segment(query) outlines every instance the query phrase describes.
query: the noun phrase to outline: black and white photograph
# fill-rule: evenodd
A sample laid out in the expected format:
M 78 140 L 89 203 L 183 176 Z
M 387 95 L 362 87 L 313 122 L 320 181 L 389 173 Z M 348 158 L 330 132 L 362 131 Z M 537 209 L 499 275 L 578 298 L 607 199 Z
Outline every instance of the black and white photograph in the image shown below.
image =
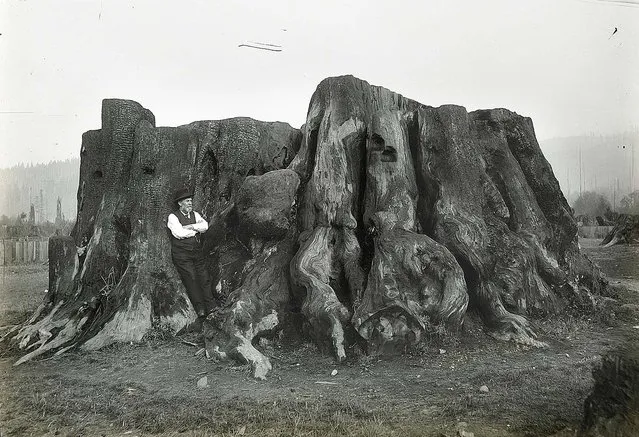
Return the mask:
M 229 436 L 639 437 L 639 104 L 639 0 L 329 0 L 317 3 L 289 0 L 0 0 L 0 436 L 155 436 L 166 437 Z

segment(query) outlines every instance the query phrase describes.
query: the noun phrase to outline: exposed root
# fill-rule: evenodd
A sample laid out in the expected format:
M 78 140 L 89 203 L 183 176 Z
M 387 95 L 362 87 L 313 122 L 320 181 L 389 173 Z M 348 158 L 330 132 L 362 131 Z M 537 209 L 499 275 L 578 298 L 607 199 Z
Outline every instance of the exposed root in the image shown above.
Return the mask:
M 262 380 L 266 379 L 266 375 L 272 368 L 269 359 L 252 345 L 252 340 L 257 334 L 274 329 L 279 324 L 279 320 L 275 311 L 274 311 L 264 317 L 255 325 L 251 324 L 244 332 L 235 332 L 230 343 L 227 351 L 227 355 L 241 362 L 250 363 L 252 367 L 254 377 Z
M 344 330 L 342 324 L 343 321 L 348 320 L 350 315 L 347 309 L 340 304 L 341 308 L 337 308 L 333 311 L 329 312 L 328 316 L 329 320 L 332 343 L 336 357 L 338 362 L 343 362 L 346 357 L 344 346 Z
M 58 326 L 53 325 L 53 317 L 61 307 L 64 301 L 60 301 L 42 320 L 35 322 L 43 310 L 42 305 L 26 323 L 19 329 L 18 334 L 11 339 L 12 342 L 17 343 L 20 349 L 25 349 L 37 334 L 39 338 L 39 330 L 49 331 L 55 327 L 59 327 L 64 325 L 64 322 Z
M 77 334 L 82 328 L 89 318 L 88 314 L 79 319 L 67 320 L 62 330 L 54 337 L 49 331 L 41 330 L 48 335 L 44 335 L 40 346 L 36 349 L 20 358 L 13 366 L 17 366 L 47 352 L 58 348 L 73 340 Z
M 609 242 L 602 247 L 607 248 L 615 245 L 619 243 L 619 237 L 615 235 L 615 237 Z
M 265 381 L 267 373 L 273 368 L 268 358 L 255 348 L 252 344 L 250 340 L 240 334 L 236 334 L 232 340 L 235 345 L 232 349 L 227 352 L 228 356 L 233 358 L 238 361 L 251 364 L 253 372 L 253 377 Z
M 42 302 L 34 312 L 30 318 L 24 323 L 11 326 L 3 327 L 9 329 L 1 338 L 0 336 L 0 342 L 4 341 L 10 337 L 14 333 L 22 328 L 22 327 L 32 325 L 42 314 L 45 309 L 49 307 L 48 302 Z
M 351 315 L 347 308 L 339 300 L 335 292 L 329 284 L 329 275 L 333 266 L 333 247 L 330 247 L 330 240 L 334 233 L 333 227 L 316 227 L 302 245 L 291 263 L 291 277 L 293 281 L 306 289 L 307 294 L 302 307 L 302 311 L 313 327 L 313 332 L 320 337 L 325 336 L 330 337 L 336 358 L 340 362 L 345 359 L 343 323 L 350 321 Z
M 254 324 L 250 322 L 249 327 L 243 330 L 239 328 L 240 320 L 232 318 L 237 313 L 231 309 L 231 317 L 226 319 L 222 325 L 220 320 L 208 320 L 203 323 L 203 332 L 205 340 L 205 346 L 207 357 L 216 360 L 224 360 L 231 358 L 243 364 L 250 363 L 253 370 L 253 375 L 256 379 L 265 380 L 268 372 L 273 368 L 268 358 L 252 345 L 253 338 L 260 333 L 272 330 L 279 324 L 277 313 L 273 311 Z M 234 306 L 234 310 L 241 310 L 243 301 L 237 301 Z
M 54 356 L 60 356 L 62 355 L 69 350 L 76 346 L 76 343 L 74 343 L 70 345 L 62 348 L 58 350 L 58 351 L 54 353 Z
M 7 325 L 0 327 L 0 331 L 5 331 L 5 329 L 8 333 L 17 330 L 20 325 Z M 4 336 L 2 336 L 1 338 L 0 336 L 0 341 L 2 340 Z
M 224 361 L 230 358 L 242 364 L 251 364 L 254 378 L 261 380 L 265 380 L 268 373 L 272 370 L 272 366 L 268 358 L 252 345 L 253 331 L 252 326 L 248 331 L 243 333 L 237 330 L 230 336 L 216 326 L 214 321 L 205 321 L 203 325 L 203 332 L 205 340 L 205 348 L 207 358 L 217 361 Z M 220 347 L 221 342 L 225 345 Z
M 517 344 L 540 348 L 547 348 L 548 344 L 544 342 L 536 340 L 537 336 L 535 332 L 531 328 L 527 319 L 522 316 L 506 312 L 497 322 L 495 329 L 492 330 L 488 333 L 495 339 L 503 341 L 512 341 Z
M 35 322 L 49 306 L 49 302 L 47 301 L 43 301 L 34 312 L 30 318 L 25 323 L 25 325 L 29 325 Z

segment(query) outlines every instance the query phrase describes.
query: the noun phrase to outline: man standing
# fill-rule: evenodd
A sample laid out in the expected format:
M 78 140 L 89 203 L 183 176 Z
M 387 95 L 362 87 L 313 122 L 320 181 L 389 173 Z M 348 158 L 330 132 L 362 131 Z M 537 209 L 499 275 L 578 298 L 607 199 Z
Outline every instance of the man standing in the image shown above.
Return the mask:
M 175 193 L 174 200 L 179 208 L 168 216 L 167 226 L 170 231 L 171 248 L 172 260 L 186 289 L 189 298 L 199 318 L 204 318 L 216 307 L 212 292 L 210 277 L 206 264 L 200 235 L 208 230 L 208 223 L 196 212 L 192 208 L 192 201 L 193 193 L 187 189 L 182 189 Z

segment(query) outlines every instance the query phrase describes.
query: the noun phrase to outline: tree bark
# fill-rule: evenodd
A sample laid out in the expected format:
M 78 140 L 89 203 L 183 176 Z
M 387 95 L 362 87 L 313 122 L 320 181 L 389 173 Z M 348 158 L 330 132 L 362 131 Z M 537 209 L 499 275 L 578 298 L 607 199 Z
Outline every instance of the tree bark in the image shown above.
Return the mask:
M 370 350 L 402 347 L 422 341 L 432 329 L 459 330 L 468 308 L 480 314 L 493 337 L 543 347 L 528 320 L 566 309 L 567 304 L 593 309 L 607 285 L 597 268 L 579 252 L 575 220 L 555 178 L 536 141 L 531 120 L 503 109 L 470 112 L 459 106 L 430 107 L 347 75 L 322 81 L 311 99 L 306 122 L 301 131 L 282 123 L 266 123 L 244 118 L 197 122 L 174 128 L 156 128 L 153 115 L 134 101 L 104 100 L 102 129 L 83 134 L 77 223 L 70 238 L 55 240 L 51 266 L 49 299 L 37 314 L 9 337 L 21 348 L 32 351 L 18 361 L 76 346 L 93 350 L 113 342 L 140 341 L 152 328 L 178 332 L 195 318 L 171 261 L 166 225 L 174 189 L 186 186 L 195 188 L 195 208 L 212 222 L 205 239 L 209 265 L 225 301 L 213 323 L 204 325 L 208 356 L 251 362 L 256 377 L 264 378 L 272 365 L 256 346 L 258 337 L 276 331 L 293 311 L 300 310 L 311 328 L 310 333 L 322 350 L 331 350 L 338 361 L 345 360 L 349 337 L 368 344 Z M 223 221 L 218 216 L 234 204 L 231 214 Z
M 170 245 L 166 223 L 167 217 L 175 208 L 171 200 L 175 189 L 187 186 L 195 189 L 195 208 L 209 218 L 227 205 L 248 174 L 259 174 L 280 168 L 288 164 L 299 144 L 299 132 L 284 123 L 265 123 L 245 118 L 200 122 L 174 128 L 155 128 L 153 115 L 137 103 L 123 100 L 104 100 L 102 111 L 102 129 L 83 134 L 81 168 L 76 225 L 69 239 L 64 239 L 64 252 L 53 254 L 51 260 L 48 310 L 10 337 L 20 348 L 31 351 L 16 364 L 45 353 L 72 346 L 93 350 L 115 342 L 139 342 L 152 328 L 177 332 L 196 319 L 170 257 Z M 211 250 L 223 243 L 228 252 L 237 255 L 222 279 L 222 287 L 236 286 L 244 264 L 250 257 L 232 234 L 220 233 L 220 226 L 212 226 L 207 248 Z M 217 255 L 214 250 L 208 257 L 212 265 Z

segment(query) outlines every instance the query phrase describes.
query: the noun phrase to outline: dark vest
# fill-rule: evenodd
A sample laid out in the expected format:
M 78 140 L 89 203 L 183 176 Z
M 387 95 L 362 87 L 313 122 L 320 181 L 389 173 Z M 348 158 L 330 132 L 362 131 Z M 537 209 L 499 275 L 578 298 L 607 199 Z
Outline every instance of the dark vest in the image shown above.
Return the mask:
M 202 248 L 199 234 L 193 237 L 182 239 L 176 239 L 170 231 L 169 231 L 172 253 L 176 254 L 192 252 L 200 250 Z M 172 212 L 178 219 L 182 225 L 195 224 L 196 220 L 194 211 L 192 211 L 187 218 L 178 210 Z

